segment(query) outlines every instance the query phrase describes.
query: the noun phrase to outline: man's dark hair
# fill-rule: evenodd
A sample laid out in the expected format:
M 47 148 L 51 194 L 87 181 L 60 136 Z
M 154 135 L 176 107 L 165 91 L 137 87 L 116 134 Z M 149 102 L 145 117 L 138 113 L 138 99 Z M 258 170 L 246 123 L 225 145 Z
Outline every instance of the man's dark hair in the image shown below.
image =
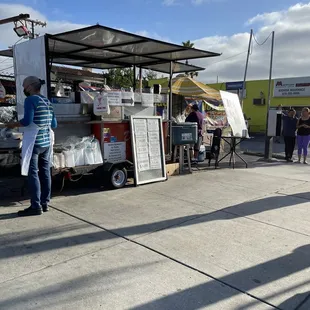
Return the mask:
M 289 111 L 290 112 L 296 112 L 294 108 L 290 108 Z
M 194 111 L 198 111 L 199 109 L 198 105 L 197 104 L 193 104 L 192 108 Z

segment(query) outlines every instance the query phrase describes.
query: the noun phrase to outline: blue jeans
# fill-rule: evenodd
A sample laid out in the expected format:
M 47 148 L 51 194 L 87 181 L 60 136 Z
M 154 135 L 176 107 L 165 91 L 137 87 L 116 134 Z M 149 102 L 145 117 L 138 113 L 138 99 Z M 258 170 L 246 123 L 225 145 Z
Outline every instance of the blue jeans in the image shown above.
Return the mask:
M 31 157 L 28 175 L 28 181 L 29 189 L 31 197 L 31 207 L 33 208 L 40 209 L 42 205 L 46 205 L 50 202 L 51 186 L 50 161 L 50 147 L 39 147 L 35 146 Z

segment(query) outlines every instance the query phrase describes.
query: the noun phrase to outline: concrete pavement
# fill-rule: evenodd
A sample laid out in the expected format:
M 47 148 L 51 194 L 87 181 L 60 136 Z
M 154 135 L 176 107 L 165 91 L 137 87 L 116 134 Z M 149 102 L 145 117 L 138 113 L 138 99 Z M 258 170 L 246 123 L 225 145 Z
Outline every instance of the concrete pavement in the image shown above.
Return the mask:
M 309 175 L 309 166 L 276 162 L 269 163 L 253 162 L 248 169 L 212 169 L 184 176 L 172 177 L 166 182 L 113 191 L 104 191 L 56 197 L 52 202 L 53 208 L 50 212 L 39 217 L 27 218 L 16 218 L 14 213 L 21 208 L 23 201 L 12 204 L 0 203 L 0 292 L 0 309 L 168 309 L 205 309 L 228 310 L 265 309 L 310 310 L 310 245 L 309 210 L 310 206 Z

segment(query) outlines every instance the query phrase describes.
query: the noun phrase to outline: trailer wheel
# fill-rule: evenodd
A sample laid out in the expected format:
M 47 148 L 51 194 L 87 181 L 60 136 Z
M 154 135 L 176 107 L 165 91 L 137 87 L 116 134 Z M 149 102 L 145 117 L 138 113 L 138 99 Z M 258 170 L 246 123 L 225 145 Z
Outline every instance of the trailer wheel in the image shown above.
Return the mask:
M 121 188 L 125 186 L 127 182 L 127 172 L 126 168 L 122 167 L 114 167 L 116 168 L 112 169 L 110 176 L 109 184 L 112 188 L 117 189 Z

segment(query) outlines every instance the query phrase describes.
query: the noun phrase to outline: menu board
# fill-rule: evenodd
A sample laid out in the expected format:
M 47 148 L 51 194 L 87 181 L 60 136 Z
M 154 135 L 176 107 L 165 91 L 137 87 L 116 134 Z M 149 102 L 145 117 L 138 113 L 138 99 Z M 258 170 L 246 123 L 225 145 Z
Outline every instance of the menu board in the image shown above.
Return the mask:
M 135 181 L 137 185 L 166 180 L 166 174 L 165 157 L 163 140 L 162 117 L 150 116 L 131 116 L 131 123 L 132 145 L 135 170 Z

